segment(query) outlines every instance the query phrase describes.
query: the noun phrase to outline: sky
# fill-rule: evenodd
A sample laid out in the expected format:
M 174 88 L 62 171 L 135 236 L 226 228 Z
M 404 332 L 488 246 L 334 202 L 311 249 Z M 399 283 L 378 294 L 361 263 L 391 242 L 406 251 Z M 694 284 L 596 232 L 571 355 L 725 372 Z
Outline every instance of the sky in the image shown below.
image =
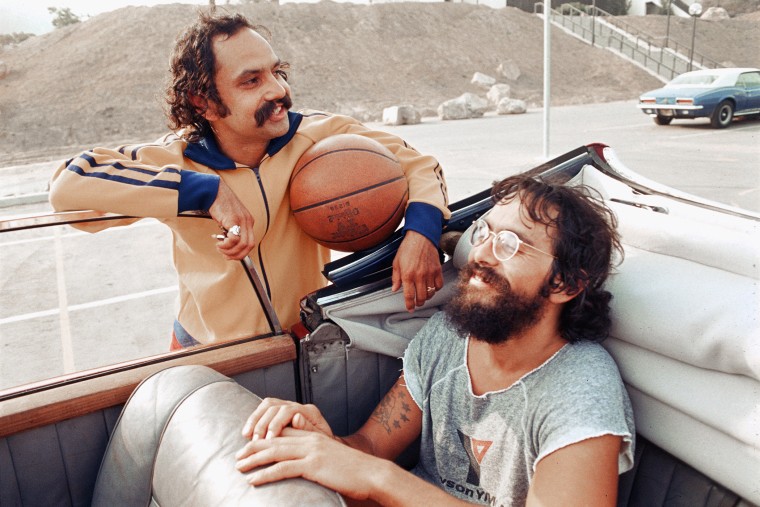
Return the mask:
M 194 4 L 207 4 L 209 0 L 0 0 L 0 34 L 19 32 L 33 33 L 38 35 L 53 30 L 52 21 L 53 17 L 48 11 L 48 7 L 68 8 L 83 20 L 101 13 L 110 11 L 130 5 L 136 6 L 140 5 L 149 6 L 161 4 L 179 3 Z M 228 0 L 217 0 L 217 5 L 224 5 Z

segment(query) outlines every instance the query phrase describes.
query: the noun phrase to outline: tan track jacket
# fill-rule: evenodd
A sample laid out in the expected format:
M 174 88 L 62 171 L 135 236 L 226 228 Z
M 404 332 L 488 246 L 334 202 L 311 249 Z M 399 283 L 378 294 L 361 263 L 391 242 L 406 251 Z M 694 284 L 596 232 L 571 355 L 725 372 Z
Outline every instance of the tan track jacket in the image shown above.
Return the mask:
M 254 217 L 257 245 L 249 254 L 262 278 L 280 322 L 287 328 L 298 321 L 300 297 L 327 284 L 320 270 L 330 259 L 330 252 L 303 233 L 292 216 L 287 191 L 291 173 L 299 157 L 317 141 L 334 134 L 353 133 L 373 138 L 389 148 L 400 160 L 409 184 L 409 195 L 404 228 L 421 232 L 437 245 L 443 221 L 449 218 L 446 187 L 441 167 L 433 157 L 421 155 L 398 138 L 386 133 L 371 130 L 349 117 L 313 112 L 300 114 L 290 112 L 290 130 L 286 135 L 271 141 L 266 155 L 257 168 L 237 164 L 220 152 L 212 136 L 191 144 L 171 133 L 153 144 L 126 146 L 115 149 L 96 148 L 68 161 L 58 168 L 51 181 L 50 202 L 56 211 L 89 209 L 159 219 L 172 229 L 174 263 L 179 276 L 179 296 L 177 318 L 183 329 L 200 343 L 211 343 L 271 332 L 251 284 L 241 263 L 226 260 L 217 252 L 211 235 L 220 233 L 219 226 L 212 220 L 177 218 L 179 212 L 208 210 L 216 197 L 221 176 Z M 89 231 L 109 227 L 102 223 Z

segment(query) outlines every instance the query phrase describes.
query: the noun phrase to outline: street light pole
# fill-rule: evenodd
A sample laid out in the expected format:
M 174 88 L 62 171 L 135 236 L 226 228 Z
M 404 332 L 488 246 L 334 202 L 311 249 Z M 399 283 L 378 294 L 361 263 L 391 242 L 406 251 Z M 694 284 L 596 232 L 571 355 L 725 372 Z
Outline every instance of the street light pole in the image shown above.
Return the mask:
M 669 0 L 667 1 L 667 5 L 666 18 L 667 16 L 666 31 L 665 42 L 664 47 L 668 48 L 669 38 L 670 19 L 671 11 L 671 1 L 673 0 Z
M 592 22 L 591 26 L 592 32 L 591 43 L 593 47 L 595 44 L 595 28 L 596 6 L 596 0 L 592 0 Z
M 697 19 L 702 12 L 702 8 L 701 4 L 695 2 L 689 6 L 688 12 L 693 18 L 693 25 L 691 46 L 688 70 L 691 71 L 692 69 L 695 40 L 696 26 Z
M 550 90 L 551 86 L 551 27 L 550 23 L 551 9 L 551 0 L 543 0 L 543 13 L 544 15 L 543 26 L 544 31 L 543 44 L 544 55 L 543 70 L 543 155 L 544 159 L 548 160 L 550 151 L 549 143 L 550 131 L 550 100 L 551 94 Z

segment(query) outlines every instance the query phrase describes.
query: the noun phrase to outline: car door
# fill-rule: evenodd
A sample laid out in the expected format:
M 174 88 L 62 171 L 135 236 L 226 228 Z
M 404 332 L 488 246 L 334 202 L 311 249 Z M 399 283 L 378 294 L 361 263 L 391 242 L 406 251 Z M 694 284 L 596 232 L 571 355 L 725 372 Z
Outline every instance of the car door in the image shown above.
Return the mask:
M 760 112 L 760 71 L 744 72 L 739 77 L 737 81 L 737 87 L 742 90 L 741 99 L 737 101 L 737 113 L 748 112 Z
M 206 365 L 231 378 L 258 395 L 297 400 L 299 387 L 296 378 L 296 346 L 291 336 L 276 328 L 267 334 L 169 353 L 169 342 L 178 282 L 172 266 L 170 232 L 159 221 L 133 219 L 94 212 L 74 212 L 8 216 L 0 221 L 0 473 L 0 505 L 90 505 L 97 473 L 111 434 L 126 400 L 141 381 L 161 370 L 180 365 Z M 105 230 L 96 234 L 85 233 L 71 225 Z

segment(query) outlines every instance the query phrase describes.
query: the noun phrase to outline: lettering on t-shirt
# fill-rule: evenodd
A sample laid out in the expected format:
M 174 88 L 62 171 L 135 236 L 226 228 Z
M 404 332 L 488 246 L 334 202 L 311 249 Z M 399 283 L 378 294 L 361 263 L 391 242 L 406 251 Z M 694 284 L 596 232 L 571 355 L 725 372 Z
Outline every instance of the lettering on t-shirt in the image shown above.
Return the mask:
M 441 485 L 446 488 L 454 490 L 462 496 L 465 496 L 482 503 L 496 507 L 504 507 L 504 504 L 499 504 L 495 496 L 483 489 L 476 487 L 471 487 L 468 485 L 463 485 L 453 480 L 440 476 L 439 477 Z

